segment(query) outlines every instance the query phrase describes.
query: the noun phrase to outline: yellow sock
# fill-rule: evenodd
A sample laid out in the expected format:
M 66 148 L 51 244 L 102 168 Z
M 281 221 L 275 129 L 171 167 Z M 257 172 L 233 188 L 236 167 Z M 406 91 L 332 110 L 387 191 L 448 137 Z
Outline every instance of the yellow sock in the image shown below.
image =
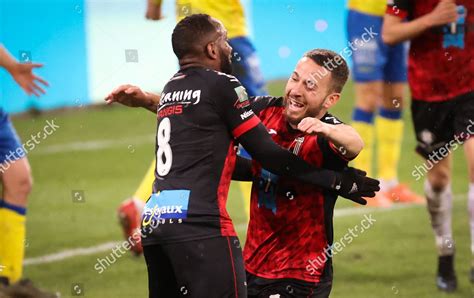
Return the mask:
M 7 277 L 5 276 L 4 275 L 4 248 L 6 244 L 4 238 L 5 222 L 5 216 L 3 216 L 3 202 L 0 198 L 0 277 Z
M 246 216 L 247 220 L 249 220 L 250 214 L 250 200 L 251 196 L 252 182 L 243 182 L 241 181 L 237 183 L 239 183 L 239 187 L 241 192 L 241 196 L 243 200 L 245 211 Z
M 8 278 L 11 284 L 17 281 L 22 277 L 22 269 L 24 256 L 25 240 L 25 209 L 3 202 L 0 206 L 0 234 L 2 235 L 0 239 L 0 265 L 3 265 L 0 268 L 0 276 Z
M 154 174 L 155 168 L 155 160 L 153 160 L 153 161 L 146 173 L 146 174 L 142 180 L 134 195 L 135 198 L 138 198 L 145 202 L 146 202 L 151 195 L 152 193 L 152 186 L 155 178 Z
M 397 181 L 398 177 L 397 176 L 398 165 L 400 157 L 401 146 L 403 134 L 403 123 L 402 119 L 392 119 L 381 116 L 376 117 L 376 130 L 378 149 L 378 177 L 386 181 Z
M 373 159 L 374 133 L 374 128 L 373 124 L 368 123 L 359 121 L 353 121 L 352 126 L 360 135 L 364 142 L 364 148 L 354 160 L 354 167 L 361 169 L 367 172 L 367 176 L 372 176 L 373 164 Z

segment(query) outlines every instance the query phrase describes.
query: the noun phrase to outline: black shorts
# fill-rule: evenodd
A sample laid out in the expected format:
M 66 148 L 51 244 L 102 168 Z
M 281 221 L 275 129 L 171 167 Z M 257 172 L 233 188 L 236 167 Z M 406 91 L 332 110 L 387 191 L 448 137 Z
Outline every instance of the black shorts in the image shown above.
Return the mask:
M 445 157 L 452 147 L 458 146 L 470 137 L 474 135 L 474 93 L 468 93 L 447 101 L 437 102 L 429 102 L 413 99 L 411 105 L 412 116 L 417 142 L 416 151 L 426 159 L 433 159 L 434 156 Z
M 199 298 L 203 297 L 216 298 L 230 297 L 235 298 L 247 298 L 246 280 L 241 247 L 237 237 L 219 237 L 200 240 L 168 244 L 160 244 L 144 246 L 144 254 L 148 271 L 149 298 L 195 297 Z
M 321 298 L 325 298 L 329 297 L 332 287 L 332 281 L 316 283 L 317 284 L 294 279 L 268 279 L 259 277 L 247 272 L 247 278 L 248 298 L 267 298 L 273 295 L 279 295 L 280 298 L 299 297 Z

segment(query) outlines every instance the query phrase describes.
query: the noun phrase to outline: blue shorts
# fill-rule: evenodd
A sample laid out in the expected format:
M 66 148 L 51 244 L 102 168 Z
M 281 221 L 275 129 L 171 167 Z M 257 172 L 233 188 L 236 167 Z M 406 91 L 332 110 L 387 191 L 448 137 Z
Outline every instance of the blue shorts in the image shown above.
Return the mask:
M 383 20 L 383 17 L 375 16 L 362 13 L 349 9 L 347 21 L 347 27 L 348 39 L 354 46 L 352 53 L 352 59 L 353 63 L 352 74 L 355 82 L 370 82 L 374 81 L 397 82 L 406 82 L 407 78 L 407 54 L 408 50 L 406 42 L 394 46 L 390 46 L 384 43 L 381 36 Z M 361 46 L 357 46 L 356 39 L 361 43 L 363 34 L 365 37 L 368 30 L 378 34 L 370 39 Z
M 0 108 L 0 165 L 8 161 L 13 161 L 21 158 L 25 156 L 25 153 L 20 142 L 20 140 L 10 120 L 8 114 L 4 110 Z
M 267 93 L 264 87 L 265 83 L 260 67 L 260 61 L 252 44 L 247 37 L 237 37 L 229 40 L 229 43 L 233 49 L 232 58 L 233 73 L 239 80 L 246 89 L 249 96 L 255 96 L 266 95 Z

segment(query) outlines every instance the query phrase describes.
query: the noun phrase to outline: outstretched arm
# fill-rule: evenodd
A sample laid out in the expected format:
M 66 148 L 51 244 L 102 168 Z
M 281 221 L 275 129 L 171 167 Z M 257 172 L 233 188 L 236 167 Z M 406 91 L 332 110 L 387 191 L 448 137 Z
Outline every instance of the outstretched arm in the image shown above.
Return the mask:
M 107 104 L 111 104 L 116 102 L 129 107 L 141 107 L 146 109 L 156 114 L 158 107 L 160 99 L 160 95 L 149 92 L 142 91 L 139 87 L 127 84 L 118 87 L 106 96 L 105 100 Z
M 42 64 L 34 63 L 30 63 L 26 64 L 20 63 L 15 59 L 11 55 L 0 43 L 0 66 L 6 69 L 21 88 L 29 95 L 33 94 L 39 97 L 40 93 L 45 94 L 45 92 L 38 82 L 45 86 L 49 86 L 48 82 L 33 73 L 33 68 L 38 68 L 43 66 Z

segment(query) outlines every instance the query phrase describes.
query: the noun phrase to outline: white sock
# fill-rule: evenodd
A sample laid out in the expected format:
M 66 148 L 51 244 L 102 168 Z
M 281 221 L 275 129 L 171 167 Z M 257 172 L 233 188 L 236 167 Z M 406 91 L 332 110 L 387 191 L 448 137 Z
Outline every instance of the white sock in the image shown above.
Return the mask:
M 471 241 L 471 251 L 474 258 L 474 183 L 470 183 L 469 185 L 468 198 L 468 207 L 470 218 L 470 223 Z
M 429 212 L 432 226 L 435 236 L 436 245 L 437 247 L 439 256 L 450 255 L 454 254 L 454 241 L 452 235 L 451 221 L 452 211 L 452 198 L 453 200 L 451 185 L 447 185 L 441 192 L 435 192 L 426 178 L 425 183 L 425 193 L 427 200 L 427 208 Z

